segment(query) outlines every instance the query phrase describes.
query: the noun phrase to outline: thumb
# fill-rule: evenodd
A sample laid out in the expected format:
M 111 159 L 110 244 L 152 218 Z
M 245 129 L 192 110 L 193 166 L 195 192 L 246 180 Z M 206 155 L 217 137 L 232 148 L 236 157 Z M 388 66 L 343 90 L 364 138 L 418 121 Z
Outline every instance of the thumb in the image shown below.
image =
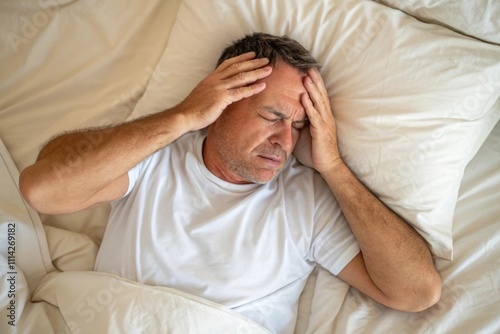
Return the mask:
M 312 146 L 312 141 L 309 124 L 301 130 L 300 136 L 293 152 L 294 155 L 297 160 L 304 165 L 311 168 L 314 168 L 311 151 Z

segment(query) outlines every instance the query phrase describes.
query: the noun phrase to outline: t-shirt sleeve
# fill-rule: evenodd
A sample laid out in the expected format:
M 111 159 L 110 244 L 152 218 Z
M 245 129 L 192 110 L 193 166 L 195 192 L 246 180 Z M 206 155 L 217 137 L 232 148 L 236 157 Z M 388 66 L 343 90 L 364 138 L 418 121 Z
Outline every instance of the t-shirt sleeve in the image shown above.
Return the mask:
M 339 205 L 328 187 L 323 180 L 315 179 L 315 211 L 314 216 L 315 222 L 314 237 L 309 255 L 309 260 L 314 261 L 335 275 L 338 275 L 342 270 L 360 251 L 359 246 L 343 214 Z
M 140 176 L 144 171 L 145 167 L 148 163 L 151 158 L 151 156 L 144 160 L 128 171 L 128 175 L 129 181 L 128 188 L 126 192 L 122 198 L 123 198 L 129 195 L 132 191 L 138 180 Z

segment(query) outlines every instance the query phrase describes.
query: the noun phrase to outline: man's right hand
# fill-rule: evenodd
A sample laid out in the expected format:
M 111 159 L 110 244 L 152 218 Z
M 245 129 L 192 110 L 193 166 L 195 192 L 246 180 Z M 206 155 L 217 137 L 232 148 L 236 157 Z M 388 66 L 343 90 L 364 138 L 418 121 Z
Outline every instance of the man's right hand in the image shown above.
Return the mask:
M 257 94 L 265 89 L 265 83 L 255 83 L 260 79 L 264 78 L 270 75 L 272 71 L 271 66 L 267 66 L 270 61 L 266 58 L 259 58 L 255 59 L 255 52 L 249 52 L 226 60 L 218 66 L 215 70 L 199 83 L 187 97 L 177 106 L 172 109 L 186 117 L 187 127 L 188 131 L 195 131 L 207 127 L 216 120 L 227 106 L 244 98 Z

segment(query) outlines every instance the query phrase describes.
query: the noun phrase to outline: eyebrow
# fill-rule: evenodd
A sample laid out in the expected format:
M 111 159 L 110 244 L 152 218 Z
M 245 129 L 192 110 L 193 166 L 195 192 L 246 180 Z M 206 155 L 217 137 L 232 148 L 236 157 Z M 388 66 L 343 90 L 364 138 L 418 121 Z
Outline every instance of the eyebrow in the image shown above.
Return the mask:
M 263 109 L 268 112 L 273 114 L 278 117 L 282 119 L 286 119 L 286 120 L 290 118 L 290 116 L 288 116 L 271 106 L 265 106 Z M 293 121 L 292 123 L 304 123 L 304 124 L 308 122 L 308 118 L 307 117 L 302 120 Z

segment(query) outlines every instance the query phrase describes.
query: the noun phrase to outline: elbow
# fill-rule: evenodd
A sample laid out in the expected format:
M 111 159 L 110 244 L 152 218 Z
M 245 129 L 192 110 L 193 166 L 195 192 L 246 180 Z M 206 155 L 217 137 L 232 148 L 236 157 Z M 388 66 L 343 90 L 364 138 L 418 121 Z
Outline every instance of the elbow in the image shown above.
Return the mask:
M 29 171 L 30 167 L 26 167 L 20 174 L 19 181 L 19 190 L 22 196 L 27 203 L 32 207 L 36 209 L 34 204 L 36 195 L 35 196 L 36 190 L 36 188 L 34 183 L 30 175 Z
M 72 195 L 68 195 L 68 191 L 64 184 L 63 180 L 55 178 L 40 171 L 33 165 L 25 169 L 20 173 L 19 182 L 19 190 L 26 203 L 35 210 L 40 213 L 47 214 L 66 214 L 75 212 L 86 208 L 85 203 Z
M 442 282 L 439 275 L 436 271 L 435 273 L 431 275 L 425 280 L 426 282 L 421 284 L 418 288 L 415 288 L 413 292 L 406 295 L 405 301 L 403 301 L 397 309 L 407 312 L 412 312 L 414 313 L 423 311 L 433 306 L 438 303 L 441 297 L 442 287 Z
M 39 212 L 44 212 L 43 198 L 45 198 L 43 193 L 43 188 L 38 179 L 32 175 L 31 171 L 31 167 L 28 167 L 21 172 L 19 180 L 19 190 L 22 196 L 27 203 L 34 209 Z
M 430 281 L 425 290 L 424 295 L 425 295 L 424 302 L 421 306 L 416 312 L 422 311 L 431 307 L 437 304 L 441 298 L 442 288 L 442 282 L 441 278 L 436 271 L 434 277 Z
M 437 304 L 439 301 L 441 297 L 441 286 L 437 287 L 435 287 L 424 293 L 421 299 L 418 304 L 411 306 L 413 307 L 408 310 L 408 312 L 420 312 L 425 310 Z

